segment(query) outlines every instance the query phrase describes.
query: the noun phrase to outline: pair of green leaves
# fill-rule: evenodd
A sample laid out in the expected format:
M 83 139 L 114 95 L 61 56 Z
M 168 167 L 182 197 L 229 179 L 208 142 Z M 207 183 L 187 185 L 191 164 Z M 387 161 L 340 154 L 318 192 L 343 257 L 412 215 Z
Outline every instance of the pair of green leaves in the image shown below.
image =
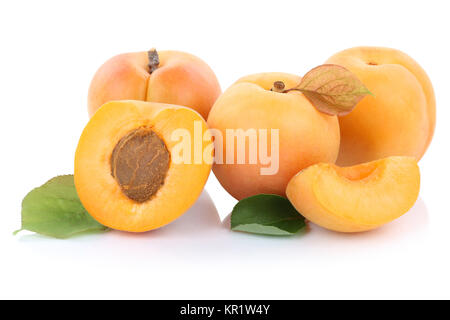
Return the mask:
M 274 194 L 261 194 L 243 199 L 234 207 L 231 216 L 231 229 L 235 231 L 241 231 L 250 233 L 280 236 L 291 235 L 295 234 L 302 229 L 306 227 L 306 222 L 304 217 L 296 211 L 288 199 Z
M 64 175 L 53 178 L 43 185 L 29 192 L 23 200 L 22 205 L 22 228 L 14 233 L 16 234 L 22 230 L 29 230 L 41 234 L 57 238 L 67 238 L 71 236 L 85 232 L 105 231 L 109 229 L 102 225 L 92 218 L 82 205 L 79 199 L 75 188 L 73 175 Z
M 61 239 L 86 232 L 101 232 L 109 229 L 92 218 L 80 202 L 75 188 L 73 175 L 65 175 L 53 178 L 43 185 L 29 192 L 23 200 L 22 205 L 22 228 L 14 233 L 15 234 L 22 230 L 26 230 Z M 293 235 L 306 226 L 305 220 L 295 209 L 287 199 L 277 195 L 262 194 L 241 200 L 234 208 L 231 217 L 231 230 L 270 235 Z

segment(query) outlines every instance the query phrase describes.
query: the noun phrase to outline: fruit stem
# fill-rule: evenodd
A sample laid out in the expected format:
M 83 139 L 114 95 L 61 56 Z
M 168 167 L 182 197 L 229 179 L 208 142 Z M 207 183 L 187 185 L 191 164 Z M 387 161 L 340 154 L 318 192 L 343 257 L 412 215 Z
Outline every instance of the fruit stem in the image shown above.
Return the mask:
M 284 92 L 285 86 L 284 82 L 280 81 L 275 81 L 273 84 L 273 88 L 272 86 L 271 91 L 282 93 Z
M 148 55 L 149 63 L 148 65 L 150 74 L 154 72 L 158 67 L 160 62 L 159 60 L 159 56 L 155 48 L 153 48 L 148 51 Z

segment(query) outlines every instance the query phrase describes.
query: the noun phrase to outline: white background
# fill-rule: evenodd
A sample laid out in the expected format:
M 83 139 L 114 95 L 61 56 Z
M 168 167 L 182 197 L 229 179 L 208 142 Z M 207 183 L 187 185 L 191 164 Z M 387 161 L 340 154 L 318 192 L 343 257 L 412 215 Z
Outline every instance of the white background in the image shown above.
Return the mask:
M 446 1 L 242 1 L 65 1 L 42 1 L 1 1 L 0 8 L 1 179 L 0 186 L 0 298 L 289 298 L 450 298 L 450 231 L 449 146 L 450 126 L 449 69 L 450 53 L 448 39 L 450 25 Z M 24 232 L 14 238 L 11 233 L 20 226 L 21 201 L 28 191 L 58 174 L 72 173 L 74 152 L 81 132 L 88 120 L 86 100 L 88 86 L 95 71 L 106 59 L 118 53 L 147 50 L 152 47 L 190 52 L 204 59 L 215 71 L 224 90 L 240 76 L 258 72 L 278 71 L 302 74 L 320 64 L 337 51 L 359 45 L 386 46 L 400 49 L 415 58 L 428 73 L 434 85 L 437 99 L 437 126 L 434 139 L 427 153 L 420 163 L 422 182 L 419 200 L 410 212 L 393 223 L 373 232 L 351 235 L 332 233 L 314 226 L 305 234 L 288 238 L 263 237 L 231 232 L 219 224 L 236 204 L 211 175 L 204 193 L 194 207 L 175 223 L 156 231 L 143 234 L 110 233 L 82 236 L 67 240 L 56 240 Z

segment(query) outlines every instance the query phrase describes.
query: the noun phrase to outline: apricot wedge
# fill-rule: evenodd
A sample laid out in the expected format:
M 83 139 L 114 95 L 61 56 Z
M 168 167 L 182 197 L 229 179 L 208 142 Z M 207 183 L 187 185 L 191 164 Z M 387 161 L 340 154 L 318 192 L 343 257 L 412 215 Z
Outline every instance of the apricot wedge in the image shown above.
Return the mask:
M 103 105 L 90 120 L 82 134 L 76 151 L 74 180 L 78 195 L 86 210 L 100 223 L 114 229 L 133 232 L 141 232 L 158 228 L 171 222 L 184 213 L 198 198 L 206 182 L 211 169 L 213 153 L 213 143 L 206 123 L 200 115 L 190 108 L 150 102 L 134 101 L 113 101 Z
M 321 163 L 309 167 L 300 172 L 290 180 L 286 192 L 288 198 L 297 210 L 310 221 L 324 228 L 341 232 L 360 232 L 377 228 L 399 217 L 408 211 L 414 204 L 418 196 L 420 187 L 420 174 L 418 165 L 413 157 L 391 157 L 350 167 L 339 167 L 333 164 Z

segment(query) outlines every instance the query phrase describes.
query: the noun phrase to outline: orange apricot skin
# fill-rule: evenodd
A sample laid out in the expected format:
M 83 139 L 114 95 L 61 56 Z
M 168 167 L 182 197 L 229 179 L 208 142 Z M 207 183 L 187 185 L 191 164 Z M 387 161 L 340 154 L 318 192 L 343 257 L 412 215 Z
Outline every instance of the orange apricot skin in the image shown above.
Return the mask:
M 150 74 L 148 66 L 148 57 L 147 52 L 140 52 L 120 54 L 108 60 L 98 69 L 91 82 L 88 95 L 88 112 L 91 117 L 99 107 L 108 101 L 119 100 L 135 100 L 155 102 L 187 106 L 197 111 L 206 119 L 211 108 L 217 98 L 221 93 L 220 85 L 212 69 L 203 61 L 197 57 L 187 53 L 178 51 L 158 51 L 160 62 L 159 67 Z
M 364 98 L 351 113 L 339 118 L 341 134 L 341 146 L 337 164 L 347 166 L 379 159 L 390 156 L 412 156 L 418 161 L 422 158 L 432 139 L 434 131 L 436 118 L 435 96 L 431 82 L 426 73 L 417 62 L 403 52 L 394 49 L 378 47 L 356 47 L 339 52 L 328 59 L 327 63 L 337 64 L 345 67 L 357 75 L 373 94 Z
M 417 199 L 420 187 L 420 173 L 415 159 L 411 157 L 391 157 L 350 167 L 339 167 L 333 164 L 325 163 L 316 164 L 305 169 L 292 178 L 287 187 L 286 193 L 288 198 L 296 209 L 308 220 L 324 228 L 335 231 L 348 233 L 368 231 L 379 227 L 399 217 L 405 213 L 413 206 Z
M 279 168 L 275 175 L 262 175 L 260 170 L 270 166 L 262 163 L 260 157 L 255 165 L 248 162 L 244 164 L 217 163 L 217 158 L 213 168 L 213 172 L 223 187 L 234 197 L 239 200 L 254 195 L 264 193 L 276 194 L 284 196 L 287 184 L 293 175 L 305 167 L 318 162 L 335 162 L 339 148 L 339 127 L 337 117 L 324 114 L 318 111 L 303 94 L 297 92 L 281 93 L 270 91 L 275 81 L 283 81 L 287 89 L 299 84 L 301 77 L 284 73 L 260 73 L 241 78 L 221 95 L 212 108 L 208 120 L 209 127 L 219 131 L 223 137 L 223 160 L 226 161 L 227 129 L 257 129 L 258 142 L 261 138 L 259 129 L 268 129 L 267 134 L 270 138 L 271 129 L 279 129 Z M 248 145 L 249 139 L 246 139 L 247 147 L 246 152 L 250 151 Z M 271 141 L 269 141 L 267 150 L 271 150 Z M 216 145 L 216 154 L 219 147 Z
M 78 195 L 84 207 L 98 222 L 113 229 L 131 232 L 143 232 L 159 228 L 178 218 L 193 204 L 200 195 L 211 171 L 213 151 L 213 143 L 206 122 L 198 113 L 189 108 L 172 105 L 151 102 L 125 101 L 109 101 L 97 111 L 84 129 L 79 141 L 75 155 L 74 179 Z M 140 127 L 150 128 L 164 141 L 171 156 L 169 168 L 163 185 L 151 199 L 142 203 L 135 202 L 125 195 L 111 173 L 110 159 L 113 149 L 120 139 L 128 133 Z M 203 134 L 203 143 L 200 151 L 206 155 L 209 149 L 210 159 L 203 157 L 200 162 L 195 162 L 194 143 L 191 143 L 191 159 L 187 162 L 174 162 L 173 151 L 179 141 L 172 137 L 173 133 L 181 129 L 186 130 L 194 137 L 194 122 L 200 123 Z

